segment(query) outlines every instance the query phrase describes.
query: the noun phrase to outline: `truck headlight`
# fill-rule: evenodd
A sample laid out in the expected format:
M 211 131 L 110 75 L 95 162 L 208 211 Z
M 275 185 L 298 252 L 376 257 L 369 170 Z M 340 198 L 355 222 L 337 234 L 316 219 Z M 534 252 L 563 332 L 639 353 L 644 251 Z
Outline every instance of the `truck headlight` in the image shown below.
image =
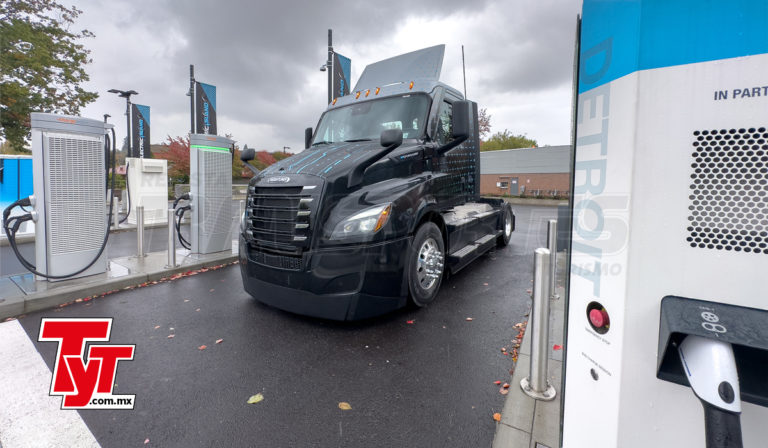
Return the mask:
M 371 207 L 345 219 L 337 224 L 331 236 L 332 239 L 340 239 L 354 236 L 374 234 L 382 228 L 388 221 L 391 211 L 391 204 L 388 203 Z

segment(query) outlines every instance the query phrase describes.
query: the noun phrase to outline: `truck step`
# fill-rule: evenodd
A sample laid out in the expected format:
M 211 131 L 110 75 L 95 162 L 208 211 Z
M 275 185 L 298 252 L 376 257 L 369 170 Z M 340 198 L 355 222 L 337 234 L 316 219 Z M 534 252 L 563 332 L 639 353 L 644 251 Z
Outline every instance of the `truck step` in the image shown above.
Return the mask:
M 448 255 L 447 259 L 451 272 L 453 273 L 457 272 L 476 258 L 483 254 L 493 247 L 495 246 L 496 239 L 502 232 L 498 231 L 493 234 L 488 234 L 483 236 L 475 241 Z

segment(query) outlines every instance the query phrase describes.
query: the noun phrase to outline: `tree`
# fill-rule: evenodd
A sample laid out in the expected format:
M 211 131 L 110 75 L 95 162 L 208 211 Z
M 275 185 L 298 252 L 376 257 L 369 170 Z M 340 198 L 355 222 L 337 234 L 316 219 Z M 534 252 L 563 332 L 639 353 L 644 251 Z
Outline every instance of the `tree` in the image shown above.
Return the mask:
M 481 142 L 481 151 L 490 151 L 508 149 L 538 147 L 536 140 L 530 139 L 524 135 L 526 134 L 514 135 L 508 130 L 506 129 L 502 132 L 498 132 L 485 141 Z
M 7 139 L 13 149 L 22 151 L 29 131 L 29 113 L 35 111 L 62 113 L 76 115 L 82 107 L 95 100 L 99 94 L 84 90 L 80 85 L 90 79 L 83 67 L 90 62 L 89 52 L 78 40 L 95 36 L 89 30 L 73 32 L 68 29 L 83 11 L 73 7 L 68 8 L 52 0 L 1 0 L 0 8 L 0 137 Z
M 163 151 L 158 151 L 153 154 L 155 158 L 168 160 L 168 176 L 171 184 L 183 183 L 189 183 L 190 163 L 190 142 L 188 137 L 179 137 L 173 138 L 168 135 L 166 144 L 167 149 Z
M 483 108 L 479 110 L 478 118 L 479 128 L 479 132 L 481 140 L 485 138 L 489 134 L 491 130 L 490 120 L 492 116 L 487 113 L 487 108 Z

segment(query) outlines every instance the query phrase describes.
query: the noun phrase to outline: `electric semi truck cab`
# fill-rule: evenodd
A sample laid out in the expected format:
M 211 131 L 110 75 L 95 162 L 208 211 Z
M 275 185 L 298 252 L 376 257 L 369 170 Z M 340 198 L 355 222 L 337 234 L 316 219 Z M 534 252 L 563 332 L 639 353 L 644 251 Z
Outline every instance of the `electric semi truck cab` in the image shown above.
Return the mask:
M 464 99 L 460 92 L 438 81 L 445 47 L 440 45 L 387 59 L 367 66 L 352 94 L 334 100 L 321 117 L 314 133 L 310 127 L 305 132 L 305 151 L 272 165 L 251 179 L 239 237 L 240 266 L 245 289 L 259 301 L 290 312 L 336 320 L 353 320 L 376 316 L 404 306 L 409 298 L 416 306 L 424 306 L 435 300 L 444 274 L 456 272 L 496 245 L 507 245 L 514 229 L 514 215 L 509 205 L 500 199 L 486 199 L 479 196 L 480 167 L 477 104 Z M 247 161 L 255 157 L 253 149 L 243 151 L 242 158 Z

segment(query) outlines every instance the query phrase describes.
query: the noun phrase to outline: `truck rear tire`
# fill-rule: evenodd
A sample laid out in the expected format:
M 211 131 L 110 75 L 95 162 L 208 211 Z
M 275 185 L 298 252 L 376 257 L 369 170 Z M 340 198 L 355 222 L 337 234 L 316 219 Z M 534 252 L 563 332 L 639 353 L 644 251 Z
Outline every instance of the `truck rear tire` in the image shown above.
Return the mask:
M 426 222 L 418 228 L 412 244 L 409 249 L 407 274 L 410 297 L 413 304 L 419 307 L 424 307 L 435 299 L 440 287 L 444 271 L 445 255 L 444 243 L 440 229 L 433 222 Z
M 502 210 L 502 227 L 501 225 L 502 234 L 497 237 L 497 247 L 504 247 L 508 245 L 510 240 L 513 229 L 513 216 L 511 207 L 508 203 L 504 203 Z

